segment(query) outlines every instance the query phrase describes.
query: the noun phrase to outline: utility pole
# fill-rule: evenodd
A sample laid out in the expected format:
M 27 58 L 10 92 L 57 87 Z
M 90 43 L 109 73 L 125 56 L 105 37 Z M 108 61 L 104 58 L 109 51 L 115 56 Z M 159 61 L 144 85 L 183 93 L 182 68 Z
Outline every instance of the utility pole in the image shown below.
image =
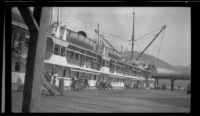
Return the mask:
M 132 47 L 131 58 L 131 62 L 133 60 L 133 56 L 134 44 L 134 23 L 135 13 L 133 11 L 133 24 L 132 37 Z

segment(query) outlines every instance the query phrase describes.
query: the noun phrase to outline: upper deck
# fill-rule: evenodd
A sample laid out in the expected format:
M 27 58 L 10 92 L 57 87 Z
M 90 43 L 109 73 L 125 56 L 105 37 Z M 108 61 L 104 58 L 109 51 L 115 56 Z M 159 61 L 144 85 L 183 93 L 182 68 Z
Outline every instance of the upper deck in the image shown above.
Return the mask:
M 55 32 L 58 30 L 56 29 L 52 29 L 50 35 L 55 38 L 60 39 L 67 42 L 77 45 L 91 51 L 94 51 L 96 46 L 96 41 L 92 40 L 93 39 L 86 37 L 88 36 L 83 34 L 80 32 L 84 32 L 82 31 L 76 32 L 66 28 L 65 26 L 60 26 L 59 28 L 59 32 Z

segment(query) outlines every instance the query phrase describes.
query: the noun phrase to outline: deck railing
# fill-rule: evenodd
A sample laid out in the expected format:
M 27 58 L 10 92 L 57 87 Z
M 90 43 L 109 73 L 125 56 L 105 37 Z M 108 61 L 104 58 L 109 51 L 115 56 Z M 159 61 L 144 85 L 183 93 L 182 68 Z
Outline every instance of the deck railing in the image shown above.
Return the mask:
M 100 70 L 100 64 L 95 62 L 86 62 L 78 60 L 72 59 L 69 58 L 68 61 L 68 63 L 76 65 L 81 67 L 85 67 L 84 66 L 86 63 L 86 68 L 90 68 L 96 70 Z
M 87 68 L 95 69 L 96 70 L 100 70 L 100 64 L 95 62 L 87 62 L 86 65 Z
M 66 60 L 68 61 L 68 63 L 76 65 L 81 66 L 81 61 L 79 60 L 77 60 L 70 58 Z
M 125 74 L 124 71 L 120 70 L 116 70 L 117 73 L 120 74 L 124 75 Z

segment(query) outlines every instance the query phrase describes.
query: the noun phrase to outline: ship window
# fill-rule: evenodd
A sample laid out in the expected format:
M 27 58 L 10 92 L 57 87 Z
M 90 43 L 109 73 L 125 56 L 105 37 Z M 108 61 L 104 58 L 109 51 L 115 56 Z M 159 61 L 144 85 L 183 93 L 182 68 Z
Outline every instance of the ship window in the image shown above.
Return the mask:
M 108 67 L 109 67 L 109 64 L 108 63 L 110 62 L 106 61 L 105 62 L 105 66 Z
M 65 51 L 66 57 L 69 57 L 69 53 L 66 49 Z
M 105 66 L 105 60 L 103 60 L 103 66 Z
M 15 71 L 18 72 L 20 71 L 20 62 L 16 62 L 15 65 Z
M 94 75 L 94 80 L 96 80 L 96 75 Z
M 65 47 L 61 47 L 61 56 L 65 56 L 65 52 L 66 48 Z
M 79 54 L 76 54 L 75 56 L 76 60 L 79 60 Z
M 54 52 L 55 55 L 60 55 L 60 46 L 56 44 L 55 43 Z
M 91 80 L 91 74 L 88 74 L 88 80 Z
M 31 38 L 27 37 L 26 38 L 26 44 L 27 48 L 29 44 L 29 39 Z
M 70 58 L 73 59 L 73 55 L 74 53 L 70 51 L 69 54 L 70 54 Z
M 91 74 L 91 78 L 89 79 L 94 80 L 94 75 Z
M 106 61 L 106 67 L 109 67 L 108 64 L 110 62 Z

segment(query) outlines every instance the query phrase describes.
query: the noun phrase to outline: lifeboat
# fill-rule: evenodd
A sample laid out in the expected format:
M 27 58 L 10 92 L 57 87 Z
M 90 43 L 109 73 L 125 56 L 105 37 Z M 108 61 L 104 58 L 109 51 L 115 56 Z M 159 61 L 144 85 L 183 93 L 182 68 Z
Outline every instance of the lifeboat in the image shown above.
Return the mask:
M 67 29 L 68 32 L 67 39 L 68 42 L 79 46 L 92 51 L 94 50 L 96 45 L 95 41 L 87 37 L 86 33 L 82 31 L 76 32 L 75 32 L 71 30 Z

